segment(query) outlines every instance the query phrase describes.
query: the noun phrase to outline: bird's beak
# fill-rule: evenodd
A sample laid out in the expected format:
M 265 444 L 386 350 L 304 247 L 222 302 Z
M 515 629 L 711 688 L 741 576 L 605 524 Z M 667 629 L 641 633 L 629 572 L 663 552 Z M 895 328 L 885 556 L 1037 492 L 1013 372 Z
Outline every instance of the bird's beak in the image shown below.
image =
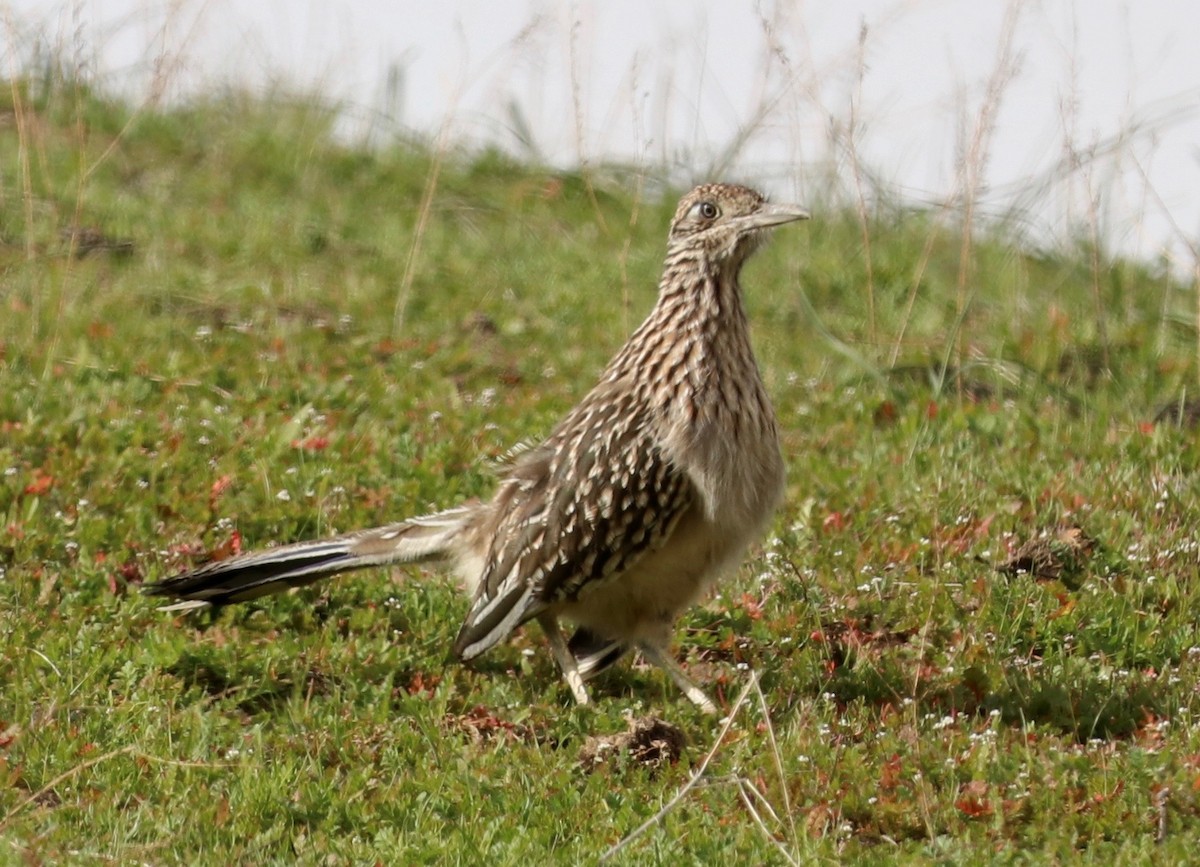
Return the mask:
M 809 219 L 811 214 L 805 209 L 792 205 L 766 203 L 757 211 L 739 219 L 746 228 L 758 229 L 772 227 L 793 221 Z

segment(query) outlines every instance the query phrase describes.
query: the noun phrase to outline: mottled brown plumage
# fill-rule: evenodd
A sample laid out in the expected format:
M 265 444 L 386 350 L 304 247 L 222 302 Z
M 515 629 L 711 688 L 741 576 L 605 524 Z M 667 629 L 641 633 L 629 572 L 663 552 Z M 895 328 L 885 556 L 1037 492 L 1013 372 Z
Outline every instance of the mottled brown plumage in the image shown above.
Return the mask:
M 753 356 L 738 278 L 742 266 L 773 226 L 808 217 L 802 209 L 768 204 L 759 193 L 741 186 L 717 184 L 698 187 L 683 198 L 673 220 L 657 305 L 606 368 L 598 383 L 539 446 L 519 453 L 489 501 L 324 541 L 293 544 L 214 563 L 146 588 L 148 593 L 184 599 L 176 608 L 239 602 L 357 568 L 440 559 L 450 560 L 473 600 L 453 649 L 465 661 L 480 655 L 530 619 L 537 619 L 577 701 L 588 701 L 583 681 L 635 648 L 666 671 L 694 702 L 710 712 L 716 707 L 684 674 L 668 652 L 674 620 L 738 560 L 764 527 L 783 493 L 784 472 L 775 417 Z M 560 620 L 578 627 L 569 644 L 561 637 Z

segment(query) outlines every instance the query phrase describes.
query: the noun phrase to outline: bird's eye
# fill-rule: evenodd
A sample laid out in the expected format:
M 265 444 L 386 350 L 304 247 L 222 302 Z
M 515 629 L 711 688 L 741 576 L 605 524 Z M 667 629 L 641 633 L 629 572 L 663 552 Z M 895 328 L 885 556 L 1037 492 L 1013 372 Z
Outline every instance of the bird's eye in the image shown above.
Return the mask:
M 702 201 L 697 207 L 699 215 L 704 219 L 709 220 L 715 219 L 719 214 L 719 210 L 714 203 L 707 201 Z

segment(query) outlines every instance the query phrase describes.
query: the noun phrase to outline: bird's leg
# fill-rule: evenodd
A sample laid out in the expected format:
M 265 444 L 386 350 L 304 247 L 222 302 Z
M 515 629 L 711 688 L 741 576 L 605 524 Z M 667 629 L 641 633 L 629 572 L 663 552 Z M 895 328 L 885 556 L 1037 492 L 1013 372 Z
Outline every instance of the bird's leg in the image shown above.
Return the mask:
M 696 683 L 690 679 L 679 664 L 663 646 L 647 642 L 643 642 L 638 645 L 646 661 L 664 670 L 687 697 L 705 713 L 714 714 L 718 713 L 718 708 Z
M 547 638 L 550 649 L 578 705 L 589 705 L 589 697 L 575 659 L 562 635 L 557 620 L 553 615 L 544 612 L 536 617 Z

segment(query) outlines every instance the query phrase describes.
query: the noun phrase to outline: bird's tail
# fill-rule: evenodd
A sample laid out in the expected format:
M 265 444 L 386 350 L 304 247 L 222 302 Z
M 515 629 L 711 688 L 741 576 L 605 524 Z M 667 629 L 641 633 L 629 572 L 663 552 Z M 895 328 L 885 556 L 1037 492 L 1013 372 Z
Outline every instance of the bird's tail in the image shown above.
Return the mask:
M 615 664 L 634 648 L 629 644 L 618 640 L 608 639 L 584 627 L 578 627 L 568 642 L 568 649 L 575 660 L 580 675 L 585 682 Z
M 143 592 L 149 595 L 171 597 L 182 600 L 162 610 L 180 610 L 242 602 L 266 595 L 309 584 L 340 573 L 369 567 L 443 559 L 451 555 L 454 542 L 470 510 L 458 508 L 377 528 L 355 532 L 326 540 L 297 543 L 245 554 L 206 564 L 196 569 L 162 581 L 144 586 Z

